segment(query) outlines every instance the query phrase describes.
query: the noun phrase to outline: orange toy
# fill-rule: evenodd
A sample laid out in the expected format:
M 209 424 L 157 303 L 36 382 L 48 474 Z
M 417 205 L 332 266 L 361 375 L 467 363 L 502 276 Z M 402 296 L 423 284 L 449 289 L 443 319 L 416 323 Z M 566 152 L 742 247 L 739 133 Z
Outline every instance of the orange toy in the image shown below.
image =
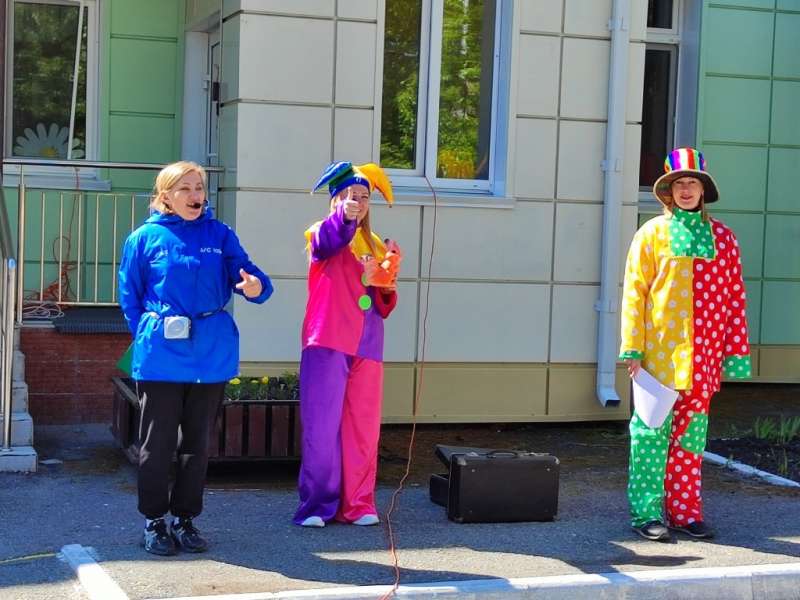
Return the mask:
M 380 263 L 374 258 L 367 261 L 364 265 L 366 281 L 367 285 L 381 288 L 396 289 L 396 282 L 402 257 L 402 253 L 397 243 L 391 240 L 387 242 L 387 251 L 383 259 Z

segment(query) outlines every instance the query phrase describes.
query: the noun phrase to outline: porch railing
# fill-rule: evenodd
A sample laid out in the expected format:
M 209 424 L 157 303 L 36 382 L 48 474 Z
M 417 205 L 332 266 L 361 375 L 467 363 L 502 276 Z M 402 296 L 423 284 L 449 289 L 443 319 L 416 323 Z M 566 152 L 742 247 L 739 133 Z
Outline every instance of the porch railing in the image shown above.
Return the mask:
M 2 260 L 2 268 L 0 268 L 0 405 L 3 417 L 2 427 L 3 437 L 3 444 L 0 452 L 10 452 L 11 439 L 12 387 L 12 370 L 15 332 L 14 309 L 15 288 L 17 281 L 17 268 L 5 196 L 0 187 L 0 252 Z
M 17 253 L 16 322 L 21 323 L 25 319 L 59 314 L 62 306 L 112 306 L 117 304 L 117 271 L 122 243 L 129 233 L 147 217 L 149 211 L 150 188 L 142 186 L 129 187 L 126 191 L 90 191 L 81 189 L 77 169 L 112 169 L 123 178 L 129 178 L 132 171 L 158 171 L 166 165 L 100 161 L 49 160 L 6 158 L 3 164 L 19 168 L 18 196 Z M 41 185 L 29 190 L 26 180 L 32 167 L 59 167 L 75 173 L 76 189 L 54 190 Z M 221 167 L 205 167 L 211 175 L 221 172 Z

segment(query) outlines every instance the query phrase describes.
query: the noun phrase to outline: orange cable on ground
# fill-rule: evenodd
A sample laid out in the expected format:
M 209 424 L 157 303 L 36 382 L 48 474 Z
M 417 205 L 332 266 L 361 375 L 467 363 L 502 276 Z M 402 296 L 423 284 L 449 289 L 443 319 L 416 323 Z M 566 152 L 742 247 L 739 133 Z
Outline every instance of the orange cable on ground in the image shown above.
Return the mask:
M 405 471 L 398 485 L 391 498 L 389 508 L 386 514 L 386 521 L 389 540 L 389 548 L 392 559 L 395 578 L 392 588 L 379 600 L 386 600 L 394 595 L 399 586 L 400 580 L 400 572 L 394 533 L 391 518 L 396 507 L 397 501 L 406 481 L 410 474 L 417 422 L 417 411 L 423 388 L 428 319 L 430 294 L 430 283 L 436 236 L 437 210 L 437 198 L 435 190 L 426 176 L 426 182 L 431 190 L 433 199 L 433 215 L 430 256 L 429 260 L 422 330 L 422 347 L 419 366 L 419 379 L 412 409 L 412 427 L 408 450 L 408 456 Z

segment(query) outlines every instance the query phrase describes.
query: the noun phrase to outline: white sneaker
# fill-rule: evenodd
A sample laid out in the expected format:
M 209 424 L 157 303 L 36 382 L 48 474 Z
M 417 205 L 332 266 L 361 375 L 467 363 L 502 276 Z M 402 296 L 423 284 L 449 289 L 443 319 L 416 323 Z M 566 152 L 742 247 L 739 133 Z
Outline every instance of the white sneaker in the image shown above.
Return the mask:
M 367 514 L 352 522 L 354 525 L 363 526 L 370 526 L 378 524 L 380 521 L 377 515 L 373 514 Z
M 310 516 L 305 519 L 301 524 L 301 526 L 308 527 L 314 527 L 321 528 L 325 526 L 325 523 L 321 517 L 317 516 Z

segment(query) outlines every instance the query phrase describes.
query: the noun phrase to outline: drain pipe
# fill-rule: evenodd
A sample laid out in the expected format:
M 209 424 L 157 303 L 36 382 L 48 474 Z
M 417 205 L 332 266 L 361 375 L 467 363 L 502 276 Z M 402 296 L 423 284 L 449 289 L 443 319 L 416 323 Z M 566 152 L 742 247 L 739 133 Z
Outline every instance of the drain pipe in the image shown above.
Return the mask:
M 605 174 L 604 185 L 600 296 L 594 307 L 598 311 L 597 370 L 596 392 L 598 401 L 604 406 L 611 407 L 619 405 L 620 398 L 615 389 L 618 320 L 619 304 L 619 259 L 621 230 L 622 200 L 624 193 L 623 166 L 624 156 L 625 106 L 627 91 L 629 44 L 630 0 L 613 0 L 612 17 L 608 24 L 611 34 L 607 128 L 605 158 L 601 166 Z

